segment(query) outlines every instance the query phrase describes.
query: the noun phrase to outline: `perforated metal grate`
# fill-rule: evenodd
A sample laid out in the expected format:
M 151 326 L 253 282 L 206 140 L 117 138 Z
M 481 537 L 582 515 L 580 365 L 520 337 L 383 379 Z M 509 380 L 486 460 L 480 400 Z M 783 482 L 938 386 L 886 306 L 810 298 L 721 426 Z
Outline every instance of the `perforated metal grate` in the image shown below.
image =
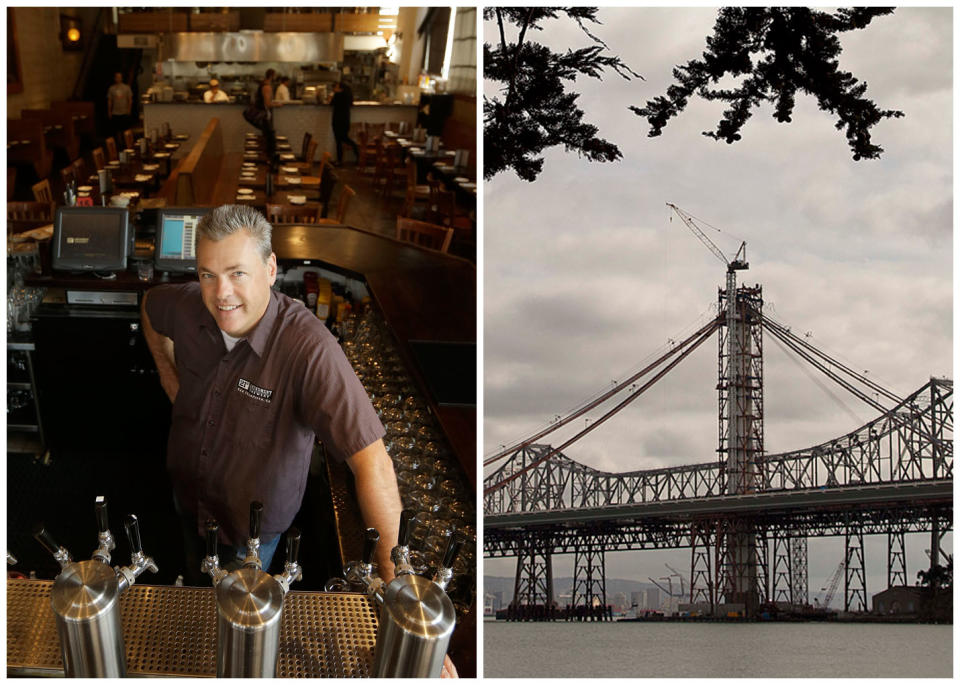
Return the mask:
M 121 616 L 124 632 L 128 671 L 131 675 L 214 676 L 216 672 L 216 616 L 214 594 L 211 588 L 184 588 L 161 586 L 133 586 L 121 599 Z M 277 677 L 369 677 L 376 637 L 377 615 L 369 600 L 363 595 L 291 591 L 284 600 Z M 63 670 L 54 616 L 50 604 L 52 581 L 7 580 L 7 668 L 10 675 L 49 673 Z

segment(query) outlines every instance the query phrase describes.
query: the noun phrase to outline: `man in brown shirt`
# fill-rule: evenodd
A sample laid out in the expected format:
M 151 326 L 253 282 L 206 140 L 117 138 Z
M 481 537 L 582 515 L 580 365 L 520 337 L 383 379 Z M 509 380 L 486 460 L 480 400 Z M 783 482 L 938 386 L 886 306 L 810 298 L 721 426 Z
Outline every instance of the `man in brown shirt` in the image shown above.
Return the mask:
M 302 502 L 315 434 L 331 458 L 345 460 L 355 477 L 357 496 L 365 524 L 381 532 L 376 558 L 383 578 L 388 581 L 394 576 L 389 551 L 396 544 L 401 506 L 392 464 L 382 442 L 383 428 L 363 388 L 335 340 L 321 321 L 298 302 L 271 289 L 277 274 L 277 259 L 271 248 L 271 226 L 261 214 L 246 206 L 223 206 L 207 214 L 198 225 L 196 251 L 199 282 L 155 287 L 144 296 L 142 321 L 145 337 L 156 362 L 162 386 L 173 403 L 167 465 L 173 482 L 178 509 L 194 517 L 198 537 L 202 523 L 212 516 L 221 524 L 221 538 L 243 557 L 251 500 L 263 501 L 262 556 L 271 555 L 282 532 L 289 527 Z

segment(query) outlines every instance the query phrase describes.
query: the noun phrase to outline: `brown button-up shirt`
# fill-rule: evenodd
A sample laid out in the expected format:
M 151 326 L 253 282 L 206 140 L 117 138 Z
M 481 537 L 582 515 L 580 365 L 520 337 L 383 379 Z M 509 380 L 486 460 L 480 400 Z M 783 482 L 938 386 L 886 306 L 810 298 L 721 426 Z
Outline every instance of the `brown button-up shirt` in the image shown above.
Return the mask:
M 202 302 L 199 282 L 182 285 L 164 285 L 149 290 L 145 307 L 154 330 L 173 340 L 180 386 L 173 408 L 166 463 L 179 501 L 198 517 L 198 529 L 208 517 L 216 518 L 227 541 L 239 545 L 249 537 L 249 503 L 255 499 L 264 503 L 262 535 L 280 534 L 289 527 L 302 502 L 315 435 L 334 458 L 344 459 L 383 437 L 385 431 L 362 386 L 338 344 L 320 320 L 297 301 L 273 290 L 264 316 L 251 333 L 228 353 L 220 330 Z

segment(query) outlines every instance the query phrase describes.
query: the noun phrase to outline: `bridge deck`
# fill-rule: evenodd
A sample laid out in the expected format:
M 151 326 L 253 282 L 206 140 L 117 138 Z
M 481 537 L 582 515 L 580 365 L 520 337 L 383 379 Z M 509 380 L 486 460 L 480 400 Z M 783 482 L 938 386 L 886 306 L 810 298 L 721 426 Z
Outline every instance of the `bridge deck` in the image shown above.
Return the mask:
M 640 519 L 655 517 L 674 516 L 682 518 L 701 515 L 720 514 L 772 513 L 778 511 L 845 506 L 906 503 L 912 504 L 952 502 L 953 488 L 952 479 L 943 480 L 902 483 L 770 492 L 752 494 L 634 503 L 593 508 L 534 511 L 503 514 L 484 515 L 484 528 L 488 530 L 540 525 L 573 524 L 589 522 Z

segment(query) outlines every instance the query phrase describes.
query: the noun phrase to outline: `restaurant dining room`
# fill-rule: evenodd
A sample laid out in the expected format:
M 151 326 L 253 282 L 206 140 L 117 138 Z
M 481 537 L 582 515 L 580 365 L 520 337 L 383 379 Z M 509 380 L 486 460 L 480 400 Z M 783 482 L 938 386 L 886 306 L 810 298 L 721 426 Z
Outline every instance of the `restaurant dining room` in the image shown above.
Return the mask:
M 477 12 L 475 7 L 243 8 L 7 7 L 7 676 L 476 677 L 476 498 Z

